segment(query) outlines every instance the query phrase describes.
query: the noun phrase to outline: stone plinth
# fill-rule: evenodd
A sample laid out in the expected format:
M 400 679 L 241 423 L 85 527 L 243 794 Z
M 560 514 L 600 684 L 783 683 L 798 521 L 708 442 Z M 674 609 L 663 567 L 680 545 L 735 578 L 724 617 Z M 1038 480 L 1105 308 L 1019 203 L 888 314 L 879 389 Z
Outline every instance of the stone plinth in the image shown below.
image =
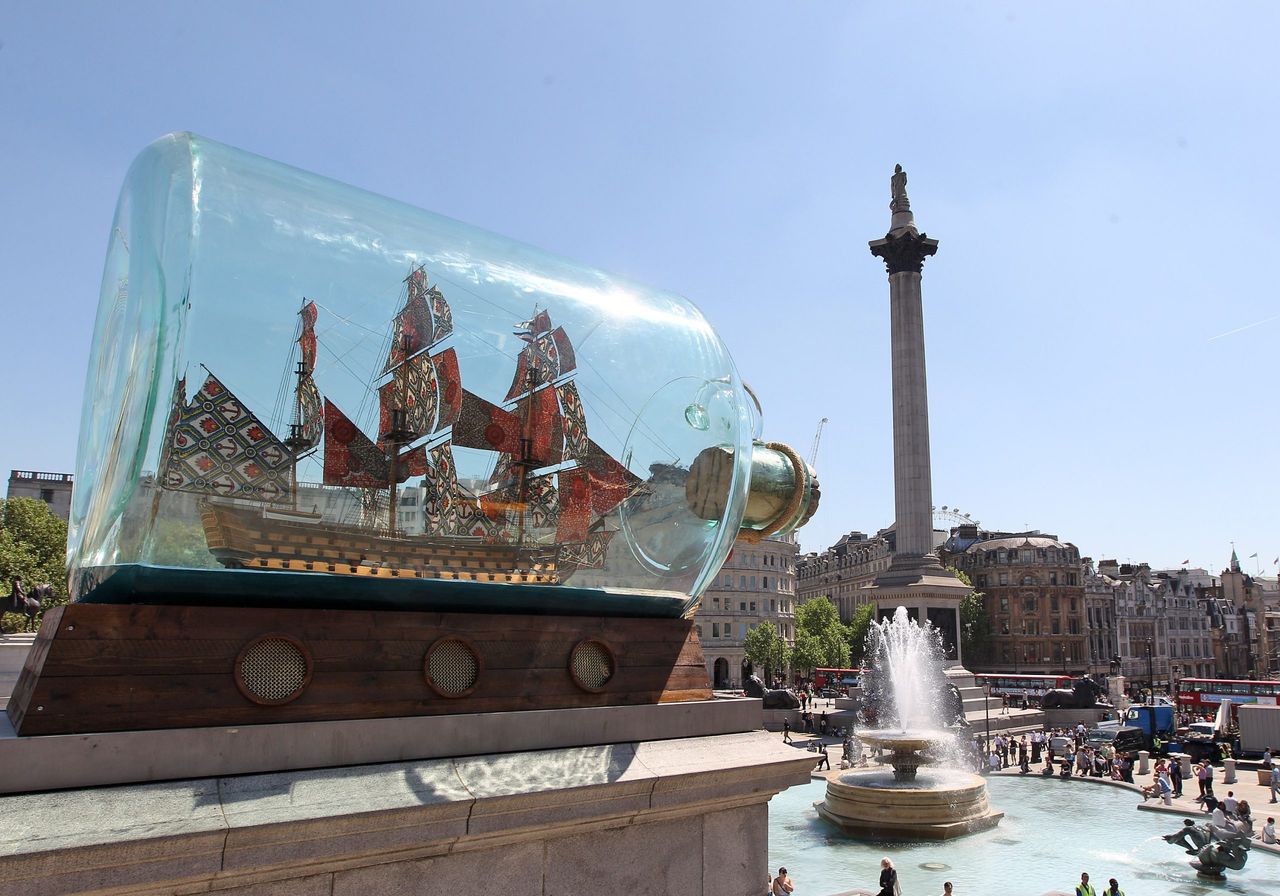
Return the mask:
M 18 737 L 6 717 L 0 713 L 0 793 L 44 790 L 460 756 L 493 753 L 497 747 L 512 752 L 609 743 L 708 736 L 749 731 L 760 728 L 761 700 L 750 698 L 718 698 L 713 700 L 650 705 L 339 721 Z
M 0 797 L 0 896 L 219 892 L 241 896 L 391 896 L 426 893 L 578 896 L 587 893 L 658 893 L 736 896 L 758 893 L 767 863 L 767 802 L 777 791 L 808 780 L 813 757 L 781 744 L 776 736 L 754 733 L 238 777 Z

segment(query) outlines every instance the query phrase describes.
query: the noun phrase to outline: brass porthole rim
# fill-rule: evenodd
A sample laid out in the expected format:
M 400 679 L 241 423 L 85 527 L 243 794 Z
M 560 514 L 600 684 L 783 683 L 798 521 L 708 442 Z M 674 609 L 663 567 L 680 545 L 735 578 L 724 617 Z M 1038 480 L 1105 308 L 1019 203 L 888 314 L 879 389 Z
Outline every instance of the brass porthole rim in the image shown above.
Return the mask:
M 294 636 L 280 632 L 269 632 L 250 639 L 239 651 L 235 660 L 233 677 L 237 688 L 244 697 L 257 705 L 266 706 L 278 706 L 287 704 L 297 699 L 305 692 L 311 681 L 314 667 L 311 654 L 304 643 Z M 242 676 L 242 663 L 249 650 L 267 640 L 279 640 L 287 642 L 296 648 L 304 660 L 306 671 L 302 681 L 295 691 L 286 697 L 273 700 L 265 699 L 253 693 L 244 682 Z
M 612 644 L 600 638 L 586 638 L 576 643 L 569 653 L 567 668 L 571 678 L 577 687 L 589 693 L 604 693 L 615 678 L 619 670 L 617 653 Z M 612 670 L 610 675 L 604 683 L 598 687 L 589 686 L 580 680 L 574 670 L 574 658 L 578 651 L 588 645 L 597 645 L 602 648 L 608 656 L 611 664 Z
M 451 634 L 436 639 L 426 650 L 423 660 L 423 673 L 425 681 L 434 693 L 443 698 L 450 699 L 456 699 L 465 697 L 473 693 L 479 683 L 485 668 L 482 655 L 473 642 L 463 636 Z M 476 673 L 475 680 L 469 688 L 456 693 L 448 693 L 439 689 L 430 674 L 430 659 L 433 652 L 436 648 L 449 641 L 458 642 L 468 649 L 476 663 Z

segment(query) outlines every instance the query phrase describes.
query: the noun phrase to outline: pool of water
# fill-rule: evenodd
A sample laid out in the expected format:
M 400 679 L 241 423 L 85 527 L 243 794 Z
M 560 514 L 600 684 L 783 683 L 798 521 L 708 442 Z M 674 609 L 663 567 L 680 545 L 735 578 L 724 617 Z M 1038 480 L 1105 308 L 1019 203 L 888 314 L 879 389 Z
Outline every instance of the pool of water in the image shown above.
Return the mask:
M 1139 797 L 1122 788 L 1054 780 L 993 777 L 988 780 L 991 804 L 1006 815 L 997 828 L 947 842 L 887 844 L 865 843 L 848 839 L 817 817 L 811 805 L 825 796 L 825 780 L 784 790 L 770 802 L 769 835 L 770 871 L 786 865 L 800 895 L 825 896 L 859 888 L 876 892 L 880 859 L 888 855 L 897 867 L 904 896 L 937 896 L 945 880 L 953 881 L 958 896 L 997 893 L 1032 896 L 1052 891 L 1071 893 L 1082 872 L 1088 872 L 1099 894 L 1113 876 L 1128 896 L 1198 896 L 1202 894 L 1239 894 L 1243 896 L 1280 896 L 1280 858 L 1253 849 L 1243 872 L 1228 871 L 1226 884 L 1198 880 L 1181 848 L 1165 843 L 1160 837 L 1181 827 L 1181 816 L 1135 811 Z

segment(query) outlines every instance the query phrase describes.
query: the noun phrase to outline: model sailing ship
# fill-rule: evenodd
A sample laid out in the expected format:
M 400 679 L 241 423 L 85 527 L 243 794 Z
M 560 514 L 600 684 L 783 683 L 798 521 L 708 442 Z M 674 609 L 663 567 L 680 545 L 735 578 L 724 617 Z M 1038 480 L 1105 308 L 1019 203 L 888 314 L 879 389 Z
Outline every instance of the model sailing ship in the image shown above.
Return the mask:
M 332 400 L 322 397 L 315 381 L 317 306 L 309 301 L 302 308 L 292 421 L 288 438 L 280 439 L 212 373 L 188 402 L 184 377 L 177 386 L 160 468 L 162 488 L 204 494 L 200 513 L 209 550 L 224 567 L 508 583 L 559 584 L 579 568 L 602 568 L 611 536 L 607 515 L 639 487 L 641 480 L 589 438 L 583 406 L 575 383 L 576 357 L 568 335 L 541 310 L 514 331 L 524 341 L 511 385 L 500 407 L 463 387 L 455 348 L 443 346 L 455 332 L 448 300 L 419 266 L 405 280 L 404 305 L 394 318 L 390 346 L 378 385 L 379 435 L 370 439 Z M 336 524 L 299 505 L 298 461 L 321 450 L 324 488 L 359 489 L 363 511 L 357 524 Z M 396 531 L 397 487 L 412 477 L 423 477 L 425 532 L 411 535 Z M 453 446 L 491 451 L 496 458 L 486 486 L 474 493 L 458 483 Z

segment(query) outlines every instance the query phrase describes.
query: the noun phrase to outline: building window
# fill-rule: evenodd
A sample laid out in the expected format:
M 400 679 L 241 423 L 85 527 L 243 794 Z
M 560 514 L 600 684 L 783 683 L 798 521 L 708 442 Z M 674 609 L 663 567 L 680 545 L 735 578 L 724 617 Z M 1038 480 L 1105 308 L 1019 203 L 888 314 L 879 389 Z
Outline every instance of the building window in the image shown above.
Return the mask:
M 777 600 L 770 600 L 770 613 L 777 613 Z
M 999 599 L 1000 609 L 1001 612 L 1009 612 L 1009 600 L 1007 596 L 1002 595 Z
M 1061 635 L 1061 624 L 1060 619 L 1054 618 L 1051 622 L 1051 635 Z
M 40 500 L 46 503 L 52 503 L 55 497 L 53 489 L 45 488 L 40 489 Z
M 987 576 L 985 574 L 977 576 L 977 587 L 981 588 L 985 588 L 987 585 Z
M 1058 581 L 1057 572 L 1049 572 L 1049 585 L 1057 585 Z
M 1056 594 L 1051 596 L 1050 601 L 1051 605 L 1050 609 L 1052 613 L 1057 614 L 1060 610 L 1059 598 Z
M 720 624 L 717 622 L 712 622 L 712 638 L 720 638 Z
M 747 580 L 745 575 L 739 575 L 739 586 L 740 590 L 746 590 L 747 584 L 746 585 Z
M 1024 612 L 1036 612 L 1037 608 L 1037 598 L 1033 595 L 1025 595 L 1023 599 L 1023 606 Z
M 749 586 L 751 590 L 755 590 L 757 586 L 757 577 L 753 575 L 749 577 Z
M 1039 635 L 1038 620 L 1032 619 L 1023 619 L 1023 635 Z
M 1001 572 L 998 579 L 999 585 L 1008 585 L 1008 574 L 1004 572 Z
M 1070 586 L 1074 586 L 1078 584 L 1077 578 L 1077 574 L 1073 572 L 1067 574 L 1067 584 Z
M 768 576 L 762 576 L 762 590 L 769 590 L 769 583 Z
M 1078 618 L 1073 617 L 1068 619 L 1068 633 L 1074 635 L 1080 634 L 1080 626 Z
M 751 602 L 750 605 L 750 611 L 752 612 L 756 612 L 757 607 L 756 602 Z

